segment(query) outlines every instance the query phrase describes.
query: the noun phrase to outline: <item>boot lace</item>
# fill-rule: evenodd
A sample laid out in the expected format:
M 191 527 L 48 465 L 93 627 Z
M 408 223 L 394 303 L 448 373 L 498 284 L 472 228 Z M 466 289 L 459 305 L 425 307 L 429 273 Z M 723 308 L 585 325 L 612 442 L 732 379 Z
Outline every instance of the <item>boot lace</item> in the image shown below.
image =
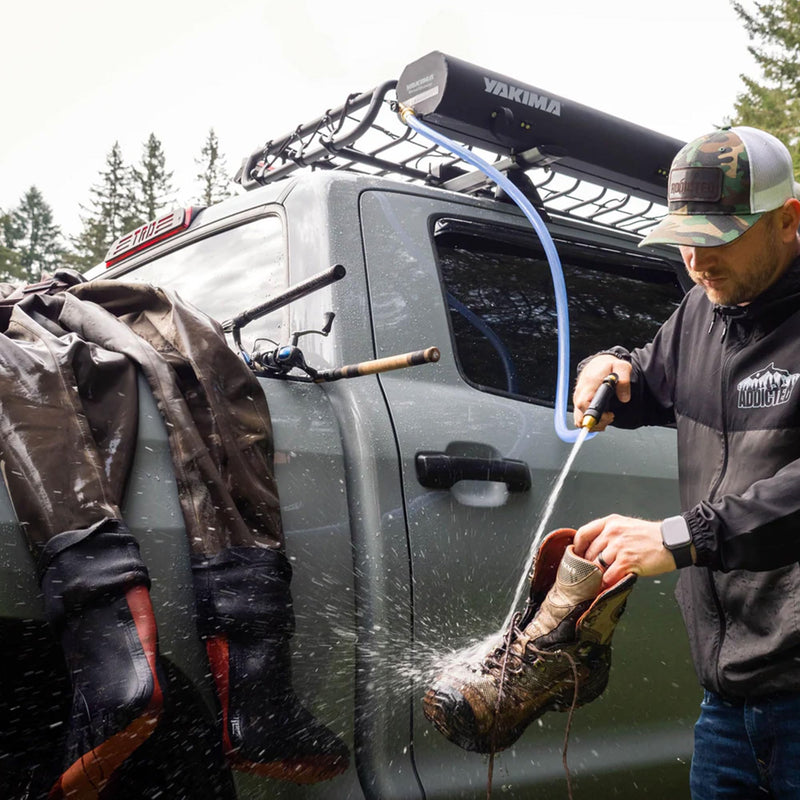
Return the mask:
M 503 681 L 505 672 L 518 673 L 523 667 L 523 659 L 525 650 L 518 641 L 523 632 L 520 626 L 521 614 L 517 613 L 513 617 L 508 629 L 504 635 L 502 644 L 494 648 L 492 652 L 487 655 L 483 663 L 484 672 L 494 672 L 501 669 L 499 694 L 502 694 Z M 498 695 L 498 705 L 501 700 Z
M 495 752 L 495 734 L 498 717 L 503 697 L 503 690 L 507 673 L 518 674 L 524 666 L 523 657 L 528 648 L 538 657 L 564 657 L 568 662 L 572 673 L 573 683 L 573 696 L 568 712 L 562 751 L 562 763 L 565 773 L 568 796 L 569 800 L 573 800 L 571 777 L 567 757 L 569 738 L 579 695 L 579 682 L 580 678 L 576 661 L 570 653 L 564 650 L 544 651 L 537 648 L 529 642 L 526 647 L 520 647 L 519 640 L 523 632 L 519 624 L 523 615 L 518 612 L 513 617 L 508 629 L 504 635 L 503 644 L 497 647 L 484 660 L 483 669 L 487 672 L 500 671 L 497 697 L 490 734 L 491 738 L 487 775 L 487 800 L 491 800 Z M 509 659 L 513 666 L 509 668 Z

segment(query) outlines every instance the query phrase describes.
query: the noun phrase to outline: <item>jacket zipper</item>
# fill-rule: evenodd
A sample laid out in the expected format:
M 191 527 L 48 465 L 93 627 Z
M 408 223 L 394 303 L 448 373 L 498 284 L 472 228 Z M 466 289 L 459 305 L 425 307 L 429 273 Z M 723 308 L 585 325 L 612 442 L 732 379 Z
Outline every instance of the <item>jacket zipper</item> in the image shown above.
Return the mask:
M 738 349 L 725 342 L 728 330 L 727 319 L 725 323 L 721 339 L 723 348 L 729 350 L 724 356 L 720 375 L 721 425 L 723 452 L 722 463 L 718 477 L 709 493 L 709 502 L 713 499 L 726 473 L 729 454 L 728 431 L 728 418 L 727 407 L 730 364 Z M 706 569 L 710 591 L 717 612 L 719 631 L 719 645 L 715 667 L 717 687 L 722 691 L 722 678 L 720 672 L 720 659 L 722 648 L 727 632 L 727 623 L 721 601 L 714 580 L 713 571 L 710 567 Z

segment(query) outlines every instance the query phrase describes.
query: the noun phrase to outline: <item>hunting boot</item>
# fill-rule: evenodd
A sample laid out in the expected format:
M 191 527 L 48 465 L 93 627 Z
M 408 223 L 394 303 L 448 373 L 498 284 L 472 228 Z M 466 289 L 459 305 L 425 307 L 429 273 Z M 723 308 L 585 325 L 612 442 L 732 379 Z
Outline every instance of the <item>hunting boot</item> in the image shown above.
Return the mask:
M 631 574 L 600 594 L 602 571 L 597 565 L 575 555 L 571 545 L 575 530 L 561 529 L 546 537 L 536 558 L 528 603 L 522 615 L 515 617 L 508 631 L 495 635 L 485 647 L 463 651 L 437 676 L 423 698 L 424 714 L 444 736 L 466 750 L 484 753 L 498 752 L 512 745 L 530 723 L 549 710 L 566 710 L 586 704 L 600 695 L 607 685 L 611 660 L 611 638 L 636 577 Z
M 138 545 L 121 520 L 107 519 L 87 529 L 59 533 L 46 544 L 39 564 L 47 616 L 58 634 L 72 682 L 73 700 L 66 740 L 63 770 L 50 790 L 48 800 L 90 800 L 111 795 L 116 769 L 153 734 L 163 707 L 163 683 L 158 665 L 157 630 L 149 593 L 149 576 L 139 554 Z
M 291 686 L 290 639 L 294 629 L 294 619 L 290 591 L 291 565 L 282 552 L 267 548 L 233 547 L 218 555 L 193 564 L 195 589 L 198 603 L 198 628 L 204 641 L 221 709 L 223 750 L 232 768 L 266 777 L 306 784 L 333 778 L 348 769 L 349 753 L 347 746 L 305 709 Z

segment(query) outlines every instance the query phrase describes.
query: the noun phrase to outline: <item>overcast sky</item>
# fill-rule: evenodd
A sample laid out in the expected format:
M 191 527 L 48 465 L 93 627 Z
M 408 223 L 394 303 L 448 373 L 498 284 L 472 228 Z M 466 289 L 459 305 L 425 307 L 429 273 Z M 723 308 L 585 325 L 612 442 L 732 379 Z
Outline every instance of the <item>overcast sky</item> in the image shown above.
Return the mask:
M 408 63 L 436 49 L 532 85 L 682 139 L 689 139 L 724 122 L 742 86 L 740 74 L 759 75 L 747 51 L 748 39 L 728 0 L 542 0 L 444 3 L 433 0 L 337 0 L 138 0 L 132 4 L 99 0 L 19 0 L 5 5 L 0 53 L 0 209 L 11 210 L 31 184 L 39 187 L 65 233 L 79 230 L 79 214 L 114 142 L 119 141 L 127 164 L 137 162 L 150 132 L 161 139 L 176 186 L 187 186 L 197 170 L 195 163 L 209 128 L 215 128 L 231 172 L 251 149 L 342 103 L 349 92 L 362 92 L 389 78 L 397 78 Z

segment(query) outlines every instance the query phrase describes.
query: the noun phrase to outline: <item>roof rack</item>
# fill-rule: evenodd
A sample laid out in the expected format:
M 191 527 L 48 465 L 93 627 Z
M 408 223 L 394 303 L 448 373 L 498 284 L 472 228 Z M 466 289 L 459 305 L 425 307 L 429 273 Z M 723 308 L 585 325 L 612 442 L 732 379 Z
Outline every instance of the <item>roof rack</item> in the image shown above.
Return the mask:
M 648 130 L 436 52 L 408 66 L 399 79 L 384 82 L 371 91 L 349 95 L 344 104 L 282 136 L 272 139 L 245 158 L 235 178 L 246 190 L 278 181 L 299 170 L 341 170 L 435 186 L 475 196 L 498 196 L 495 186 L 487 177 L 407 127 L 397 113 L 402 101 L 429 125 L 483 155 L 497 169 L 516 179 L 536 205 L 548 213 L 644 236 L 666 213 L 666 179 L 671 159 L 684 143 Z

